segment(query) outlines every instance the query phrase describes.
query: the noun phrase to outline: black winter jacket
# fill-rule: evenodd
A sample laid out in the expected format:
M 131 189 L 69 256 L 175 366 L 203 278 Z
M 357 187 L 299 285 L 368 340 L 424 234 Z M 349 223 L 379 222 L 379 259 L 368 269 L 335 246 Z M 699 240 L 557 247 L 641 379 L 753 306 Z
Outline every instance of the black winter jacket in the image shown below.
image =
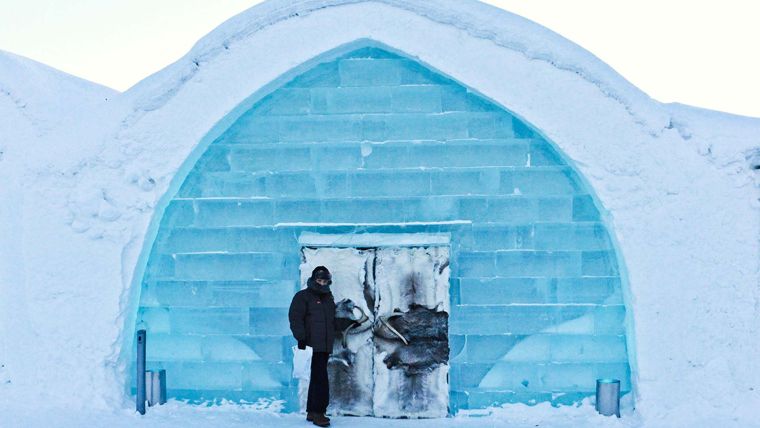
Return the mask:
M 312 347 L 314 352 L 332 352 L 335 335 L 335 312 L 336 306 L 331 292 L 321 294 L 312 288 L 310 283 L 308 288 L 298 291 L 293 298 L 289 310 L 289 318 L 290 328 L 295 339 L 299 341 L 305 341 L 307 346 Z M 309 278 L 308 283 L 314 282 L 313 278 Z

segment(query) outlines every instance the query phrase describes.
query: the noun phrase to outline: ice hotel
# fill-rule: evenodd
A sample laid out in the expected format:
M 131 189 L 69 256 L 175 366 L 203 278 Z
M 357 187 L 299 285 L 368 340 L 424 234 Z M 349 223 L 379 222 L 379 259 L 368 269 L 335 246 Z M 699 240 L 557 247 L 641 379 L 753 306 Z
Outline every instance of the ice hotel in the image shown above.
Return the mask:
M 199 41 L 185 57 L 120 94 L 10 55 L 0 57 L 0 90 L 6 91 L 0 128 L 15 137 L 0 141 L 1 196 L 23 203 L 3 207 L 0 303 L 8 346 L 0 355 L 8 391 L 55 400 L 64 395 L 111 405 L 134 399 L 135 331 L 148 331 L 148 369 L 166 369 L 168 396 L 190 403 L 280 401 L 288 413 L 302 408 L 303 381 L 293 377 L 293 344 L 287 321 L 288 304 L 315 265 L 333 270 L 335 300 L 348 299 L 367 319 L 365 326 L 344 333 L 330 362 L 334 413 L 392 417 L 439 417 L 511 403 L 573 405 L 593 395 L 597 378 L 620 379 L 624 406 L 651 415 L 677 414 L 683 399 L 673 388 L 692 390 L 721 413 L 734 400 L 757 400 L 758 375 L 748 360 L 758 353 L 758 179 L 760 120 L 655 101 L 587 51 L 538 24 L 476 1 L 269 0 L 231 19 Z M 31 368 L 54 360 L 56 371 L 33 374 Z

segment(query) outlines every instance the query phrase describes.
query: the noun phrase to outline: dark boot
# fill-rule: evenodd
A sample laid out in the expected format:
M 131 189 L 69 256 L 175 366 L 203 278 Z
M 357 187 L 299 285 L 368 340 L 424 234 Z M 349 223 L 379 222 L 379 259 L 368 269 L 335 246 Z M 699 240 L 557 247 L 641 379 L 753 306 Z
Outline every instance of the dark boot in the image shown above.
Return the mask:
M 306 420 L 310 422 L 312 422 L 314 419 L 315 412 L 306 412 Z M 323 413 L 322 412 L 322 416 L 324 416 L 328 423 L 329 421 L 330 423 L 330 418 L 329 418 Z
M 307 412 L 307 418 L 306 416 L 307 421 L 313 421 L 314 415 L 318 413 L 312 412 Z M 330 419 L 329 417 L 327 417 L 323 412 L 323 416 L 329 423 Z
M 313 416 L 313 424 L 322 427 L 326 427 L 330 425 L 330 421 L 326 418 L 326 416 L 320 413 L 314 413 Z

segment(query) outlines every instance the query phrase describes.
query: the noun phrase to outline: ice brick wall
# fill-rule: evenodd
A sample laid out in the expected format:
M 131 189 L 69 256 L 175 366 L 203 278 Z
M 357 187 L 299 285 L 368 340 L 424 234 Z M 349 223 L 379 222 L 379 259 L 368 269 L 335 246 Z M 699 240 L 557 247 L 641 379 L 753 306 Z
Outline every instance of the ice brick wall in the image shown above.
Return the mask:
M 620 377 L 624 393 L 631 389 L 623 320 L 625 312 L 616 255 L 590 195 L 552 146 L 513 115 L 413 60 L 369 46 L 318 65 L 263 98 L 208 147 L 165 210 L 150 256 L 141 289 L 138 322 L 148 329 L 148 368 L 167 368 L 169 396 L 197 400 L 277 398 L 287 400 L 287 409 L 297 408 L 297 383 L 290 377 L 292 340 L 286 318 L 291 295 L 298 290 L 300 254 L 297 238 L 302 231 L 327 233 L 398 232 L 451 232 L 452 240 L 450 339 L 451 347 L 451 411 L 509 402 L 569 402 L 593 393 L 596 377 Z

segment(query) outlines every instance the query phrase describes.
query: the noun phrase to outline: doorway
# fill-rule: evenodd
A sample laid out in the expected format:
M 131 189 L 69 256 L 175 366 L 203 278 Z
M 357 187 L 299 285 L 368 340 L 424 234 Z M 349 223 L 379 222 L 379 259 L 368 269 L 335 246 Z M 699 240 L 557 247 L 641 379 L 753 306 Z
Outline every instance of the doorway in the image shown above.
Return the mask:
M 337 305 L 336 318 L 344 320 L 345 329 L 337 332 L 328 366 L 331 399 L 328 412 L 332 414 L 400 418 L 445 417 L 449 411 L 449 352 L 448 329 L 449 301 L 449 246 L 425 245 L 413 246 L 395 245 L 379 247 L 302 247 L 301 282 L 304 286 L 314 267 L 324 265 L 331 271 L 333 279 L 331 289 Z M 300 380 L 299 397 L 304 408 L 308 381 Z

